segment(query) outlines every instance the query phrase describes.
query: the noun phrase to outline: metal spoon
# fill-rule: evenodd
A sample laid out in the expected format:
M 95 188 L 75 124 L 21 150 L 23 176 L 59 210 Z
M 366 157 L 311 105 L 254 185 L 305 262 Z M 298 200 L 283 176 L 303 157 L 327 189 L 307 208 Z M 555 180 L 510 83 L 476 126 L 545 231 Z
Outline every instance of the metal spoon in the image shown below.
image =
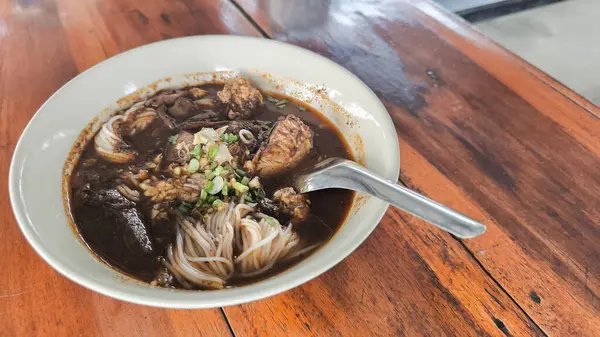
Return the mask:
M 486 226 L 441 204 L 407 188 L 382 178 L 372 172 L 352 161 L 340 158 L 329 158 L 317 164 L 312 168 L 295 177 L 293 184 L 298 192 L 303 193 L 331 188 L 339 188 L 368 193 L 426 221 L 460 238 L 472 238 L 485 233 Z

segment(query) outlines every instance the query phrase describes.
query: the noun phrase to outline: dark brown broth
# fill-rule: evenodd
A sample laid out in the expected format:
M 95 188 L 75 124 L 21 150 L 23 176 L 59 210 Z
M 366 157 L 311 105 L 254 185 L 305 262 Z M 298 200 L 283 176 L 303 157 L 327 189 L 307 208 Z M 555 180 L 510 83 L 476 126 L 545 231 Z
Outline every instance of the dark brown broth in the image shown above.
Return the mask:
M 156 255 L 143 257 L 130 254 L 113 219 L 104 215 L 100 209 L 86 205 L 76 197 L 78 190 L 87 182 L 91 182 L 94 187 L 113 187 L 122 170 L 126 170 L 129 166 L 148 161 L 162 151 L 166 145 L 167 139 L 172 133 L 162 127 L 157 119 L 149 130 L 135 137 L 127 139 L 140 154 L 134 164 L 122 165 L 110 163 L 97 156 L 91 141 L 83 152 L 71 178 L 71 212 L 78 232 L 91 250 L 110 265 L 127 274 L 147 282 L 154 278 L 160 265 L 157 256 L 164 256 L 166 247 L 173 241 L 175 221 L 164 221 L 155 225 L 150 225 L 150 221 L 145 221 L 150 237 L 154 240 Z M 339 131 L 321 114 L 307 106 L 289 97 L 269 95 L 278 99 L 285 99 L 289 101 L 282 109 L 266 99 L 265 104 L 256 119 L 275 121 L 287 114 L 295 114 L 311 127 L 314 135 L 314 149 L 301 165 L 290 172 L 274 179 L 264 182 L 267 195 L 282 187 L 289 186 L 291 175 L 327 157 L 340 157 L 352 159 L 348 146 Z M 333 236 L 348 214 L 354 196 L 353 192 L 345 190 L 325 190 L 310 193 L 311 213 L 309 219 L 295 228 L 299 236 L 309 244 L 325 242 Z M 228 281 L 228 286 L 238 286 L 269 277 L 288 268 L 305 257 L 301 257 L 289 263 L 276 265 L 269 273 L 253 279 L 235 279 Z M 136 204 L 143 215 L 149 214 L 151 204 L 143 200 Z M 211 84 L 200 86 L 213 96 L 222 86 Z M 89 167 L 82 165 L 89 160 L 96 160 L 95 164 Z

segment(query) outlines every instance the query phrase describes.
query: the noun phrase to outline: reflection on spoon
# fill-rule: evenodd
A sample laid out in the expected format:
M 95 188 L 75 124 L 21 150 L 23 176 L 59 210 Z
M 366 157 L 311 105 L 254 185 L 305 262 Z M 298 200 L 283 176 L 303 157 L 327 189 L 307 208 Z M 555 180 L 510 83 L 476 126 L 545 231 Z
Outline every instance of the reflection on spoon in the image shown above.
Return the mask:
M 370 194 L 391 204 L 430 223 L 460 238 L 473 238 L 485 232 L 486 226 L 462 214 L 407 188 L 384 179 L 372 172 L 352 161 L 339 158 L 329 158 L 319 163 L 294 179 L 293 185 L 300 194 L 324 189 L 335 188 L 349 189 Z

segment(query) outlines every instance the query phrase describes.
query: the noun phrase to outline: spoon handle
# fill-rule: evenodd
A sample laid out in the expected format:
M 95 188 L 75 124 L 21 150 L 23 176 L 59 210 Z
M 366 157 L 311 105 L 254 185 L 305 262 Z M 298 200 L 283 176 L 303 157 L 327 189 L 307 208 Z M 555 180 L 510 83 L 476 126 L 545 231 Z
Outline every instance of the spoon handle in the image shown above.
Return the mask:
M 384 179 L 363 167 L 351 161 L 345 160 L 313 174 L 309 180 L 305 181 L 311 190 L 321 189 L 325 186 L 349 189 L 370 194 L 391 204 L 438 227 L 460 238 L 472 238 L 485 233 L 486 226 L 460 213 L 422 195 L 407 188 Z

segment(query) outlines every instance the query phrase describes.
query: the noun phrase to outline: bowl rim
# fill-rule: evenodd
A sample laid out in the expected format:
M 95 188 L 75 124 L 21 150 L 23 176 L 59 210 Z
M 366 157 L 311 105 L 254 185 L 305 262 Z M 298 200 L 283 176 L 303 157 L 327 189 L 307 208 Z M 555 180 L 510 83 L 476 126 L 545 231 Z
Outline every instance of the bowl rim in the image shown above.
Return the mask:
M 26 223 L 32 223 L 29 219 L 28 213 L 19 203 L 20 192 L 18 184 L 20 180 L 18 169 L 21 165 L 17 161 L 17 154 L 23 151 L 22 146 L 31 126 L 46 108 L 49 102 L 62 93 L 65 88 L 94 70 L 127 55 L 135 53 L 161 45 L 167 46 L 182 41 L 191 41 L 209 39 L 253 40 L 259 43 L 271 44 L 289 49 L 294 52 L 306 54 L 310 57 L 317 58 L 340 71 L 345 72 L 366 90 L 382 111 L 388 111 L 375 93 L 361 80 L 347 69 L 333 61 L 314 52 L 298 46 L 274 40 L 259 37 L 226 35 L 203 35 L 201 36 L 189 36 L 154 42 L 130 49 L 104 60 L 80 73 L 65 83 L 48 98 L 38 109 L 23 130 L 14 149 L 9 170 L 9 194 L 12 210 L 20 229 L 27 241 L 38 255 L 55 270 L 70 280 L 86 288 L 112 298 L 133 303 L 156 307 L 171 308 L 211 308 L 227 306 L 250 302 L 272 296 L 296 287 L 313 279 L 329 270 L 355 251 L 367 238 L 378 225 L 387 211 L 387 205 L 379 210 L 375 217 L 376 223 L 370 230 L 354 240 L 352 244 L 347 246 L 343 253 L 311 270 L 305 277 L 292 279 L 287 282 L 280 282 L 267 289 L 259 289 L 243 296 L 226 300 L 220 300 L 217 304 L 185 302 L 176 300 L 169 300 L 161 301 L 141 295 L 131 293 L 115 287 L 111 287 L 90 278 L 83 277 L 75 272 L 45 247 L 43 243 Z M 397 180 L 400 171 L 400 150 L 397 136 L 392 145 L 397 156 L 392 162 L 391 176 L 386 178 Z M 388 113 L 384 118 L 391 126 L 391 130 L 396 133 L 392 120 Z M 267 282 L 268 278 L 252 284 L 261 284 Z M 226 292 L 232 289 L 217 290 L 214 292 Z M 107 106 L 115 102 L 107 102 Z M 74 231 L 73 236 L 78 236 Z M 133 279 L 138 282 L 147 283 Z M 236 289 L 249 287 L 245 286 Z

